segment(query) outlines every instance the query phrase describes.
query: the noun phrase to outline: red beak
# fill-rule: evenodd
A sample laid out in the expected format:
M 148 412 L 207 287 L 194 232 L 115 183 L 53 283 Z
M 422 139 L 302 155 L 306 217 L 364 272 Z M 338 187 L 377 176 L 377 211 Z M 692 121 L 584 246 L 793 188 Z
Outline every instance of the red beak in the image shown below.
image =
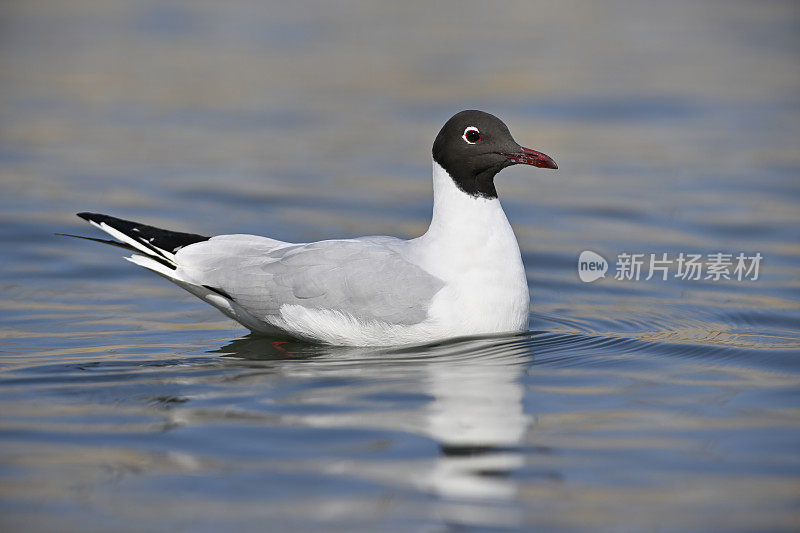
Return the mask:
M 534 150 L 523 147 L 520 147 L 522 152 L 514 153 L 504 153 L 503 155 L 516 164 L 523 164 L 530 165 L 542 168 L 557 169 L 558 167 L 554 160 L 545 154 Z

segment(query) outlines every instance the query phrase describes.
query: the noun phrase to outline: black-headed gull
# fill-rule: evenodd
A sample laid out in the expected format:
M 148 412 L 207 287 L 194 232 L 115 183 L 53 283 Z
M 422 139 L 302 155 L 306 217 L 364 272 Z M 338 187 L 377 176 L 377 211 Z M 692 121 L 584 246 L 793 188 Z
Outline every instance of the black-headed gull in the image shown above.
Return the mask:
M 127 259 L 161 275 L 214 306 L 254 332 L 336 345 L 385 345 L 418 344 L 455 337 L 525 331 L 528 322 L 529 294 L 518 243 L 497 196 L 493 177 L 505 167 L 517 164 L 556 169 L 556 163 L 547 155 L 518 145 L 501 119 L 479 110 L 461 111 L 447 121 L 435 139 L 432 150 L 434 202 L 432 220 L 426 234 L 408 241 L 384 235 L 296 244 L 254 235 L 224 235 L 212 237 L 169 231 L 100 214 L 82 213 L 78 215 L 119 241 L 92 239 L 136 252 Z

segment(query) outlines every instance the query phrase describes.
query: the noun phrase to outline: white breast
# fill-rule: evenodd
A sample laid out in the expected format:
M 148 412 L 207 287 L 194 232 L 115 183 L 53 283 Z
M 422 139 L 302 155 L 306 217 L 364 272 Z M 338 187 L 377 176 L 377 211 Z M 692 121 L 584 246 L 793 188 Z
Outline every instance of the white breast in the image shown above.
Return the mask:
M 444 281 L 446 285 L 433 300 L 429 317 L 447 331 L 448 336 L 498 333 L 525 330 L 528 322 L 529 296 L 524 268 L 516 238 L 498 199 L 475 198 L 458 189 L 446 171 L 434 161 L 434 214 L 429 230 L 421 237 L 409 242 L 415 262 Z

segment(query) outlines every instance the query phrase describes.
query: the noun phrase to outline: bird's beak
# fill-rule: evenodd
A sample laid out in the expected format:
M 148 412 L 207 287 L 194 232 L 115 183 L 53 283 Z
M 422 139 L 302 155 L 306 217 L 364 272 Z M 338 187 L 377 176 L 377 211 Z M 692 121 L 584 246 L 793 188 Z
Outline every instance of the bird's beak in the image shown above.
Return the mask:
M 530 165 L 542 168 L 557 169 L 558 167 L 554 160 L 545 154 L 537 151 L 520 146 L 520 151 L 513 153 L 503 153 L 503 155 L 515 164 L 523 164 Z

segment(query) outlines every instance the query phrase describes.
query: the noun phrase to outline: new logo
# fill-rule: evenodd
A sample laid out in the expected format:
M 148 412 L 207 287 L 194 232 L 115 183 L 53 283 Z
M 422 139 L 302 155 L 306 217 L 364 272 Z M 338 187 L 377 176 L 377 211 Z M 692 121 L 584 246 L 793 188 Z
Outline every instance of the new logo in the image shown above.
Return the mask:
M 604 278 L 608 268 L 608 263 L 604 258 L 595 252 L 586 250 L 581 253 L 578 260 L 578 275 L 582 282 L 592 282 L 600 278 Z

